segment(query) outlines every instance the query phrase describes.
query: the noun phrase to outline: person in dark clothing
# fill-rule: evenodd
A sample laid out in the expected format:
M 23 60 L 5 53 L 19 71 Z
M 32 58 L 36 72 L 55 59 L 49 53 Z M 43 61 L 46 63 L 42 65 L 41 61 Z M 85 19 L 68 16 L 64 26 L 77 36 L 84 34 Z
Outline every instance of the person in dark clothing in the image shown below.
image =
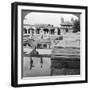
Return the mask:
M 30 55 L 39 55 L 39 53 L 40 52 L 36 51 L 36 47 L 31 51 Z
M 41 69 L 43 66 L 43 58 L 41 56 L 40 65 L 41 63 Z
M 30 71 L 32 69 L 33 65 L 33 60 L 31 56 L 30 61 Z
M 40 52 L 36 51 L 36 47 L 31 51 L 30 55 L 39 55 L 39 53 Z M 30 70 L 31 70 L 33 66 L 34 68 L 32 56 L 30 56 Z

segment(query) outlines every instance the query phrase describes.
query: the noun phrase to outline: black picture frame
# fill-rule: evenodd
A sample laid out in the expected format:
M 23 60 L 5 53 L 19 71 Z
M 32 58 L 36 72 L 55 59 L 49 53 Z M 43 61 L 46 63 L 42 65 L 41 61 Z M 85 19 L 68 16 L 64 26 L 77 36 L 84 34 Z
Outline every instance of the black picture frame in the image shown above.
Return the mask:
M 87 83 L 88 81 L 88 57 L 87 59 L 88 55 L 88 50 L 87 52 L 88 48 L 88 33 L 87 35 L 88 31 L 88 7 L 86 6 L 82 6 L 66 5 L 50 4 L 36 3 L 20 2 L 15 2 L 11 4 L 11 86 L 16 87 L 32 86 L 36 86 L 49 85 L 53 85 L 64 84 L 68 84 L 83 83 Z M 56 82 L 52 82 L 38 83 L 34 83 L 22 84 L 18 84 L 18 53 L 17 55 L 18 51 L 18 6 L 29 6 L 44 7 L 59 8 L 63 8 L 76 9 L 85 10 L 85 80 L 68 81 Z

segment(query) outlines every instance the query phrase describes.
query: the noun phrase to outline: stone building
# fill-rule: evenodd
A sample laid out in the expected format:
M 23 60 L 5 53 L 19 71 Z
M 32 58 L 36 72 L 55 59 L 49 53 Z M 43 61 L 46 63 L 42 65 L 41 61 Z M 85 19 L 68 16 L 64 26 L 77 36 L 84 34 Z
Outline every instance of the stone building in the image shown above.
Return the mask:
M 74 20 L 75 19 L 71 18 L 71 21 L 64 21 L 64 18 L 61 18 L 61 22 L 60 27 L 61 25 L 60 30 L 61 28 L 61 34 L 70 33 L 71 32 L 72 34 L 73 30 L 73 26 Z
M 60 29 L 59 27 L 54 27 L 51 25 L 43 24 L 39 24 L 41 25 L 24 25 L 24 26 L 23 30 L 24 28 L 23 33 L 24 37 L 32 38 L 37 39 L 47 39 L 51 36 L 57 36 L 61 34 Z M 38 38 L 35 38 L 36 37 Z
M 51 48 L 55 46 L 58 47 L 58 46 L 67 47 L 73 47 L 71 46 L 76 47 L 74 46 L 79 47 L 80 45 L 80 35 L 76 34 L 73 33 L 73 23 L 74 21 L 72 17 L 71 21 L 64 21 L 64 18 L 61 18 L 61 22 L 60 27 L 56 27 L 52 25 L 48 24 L 43 24 L 27 25 L 28 24 L 23 25 L 23 39 L 26 40 L 31 39 L 35 40 L 37 44 L 36 45 L 37 48 Z

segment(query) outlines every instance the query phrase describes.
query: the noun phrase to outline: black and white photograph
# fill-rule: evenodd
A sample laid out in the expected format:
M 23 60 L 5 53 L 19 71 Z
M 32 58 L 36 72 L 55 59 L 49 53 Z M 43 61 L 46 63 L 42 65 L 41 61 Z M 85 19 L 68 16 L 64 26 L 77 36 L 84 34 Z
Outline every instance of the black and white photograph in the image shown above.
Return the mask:
M 22 76 L 25 77 L 30 77 L 45 76 L 64 75 L 80 75 L 80 14 L 76 14 L 70 13 L 72 14 L 64 13 L 56 13 L 34 12 L 22 10 L 22 14 L 23 18 L 22 23 L 23 21 L 22 30 L 22 44 L 23 46 L 22 51 L 23 59 L 22 57 L 23 66 L 22 64 L 23 71 Z M 28 12 L 28 14 L 24 14 Z
M 12 4 L 12 31 L 13 29 L 12 36 L 13 42 L 12 46 L 13 50 L 12 67 L 12 86 L 23 86 L 44 85 L 59 84 L 78 83 L 87 82 L 87 47 L 87 19 L 87 7 L 81 6 L 71 6 L 65 5 L 45 4 L 25 3 L 17 3 L 17 2 Z

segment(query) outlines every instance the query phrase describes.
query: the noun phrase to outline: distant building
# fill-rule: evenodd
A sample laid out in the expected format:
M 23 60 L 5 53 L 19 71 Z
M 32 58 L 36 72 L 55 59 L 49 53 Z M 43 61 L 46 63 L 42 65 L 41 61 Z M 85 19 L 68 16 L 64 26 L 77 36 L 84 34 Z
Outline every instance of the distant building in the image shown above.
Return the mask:
M 64 34 L 69 32 L 73 32 L 73 26 L 74 20 L 75 19 L 71 18 L 71 21 L 64 21 L 64 20 L 63 16 L 61 19 L 61 23 L 60 26 L 61 24 L 60 30 L 61 28 L 61 34 Z

